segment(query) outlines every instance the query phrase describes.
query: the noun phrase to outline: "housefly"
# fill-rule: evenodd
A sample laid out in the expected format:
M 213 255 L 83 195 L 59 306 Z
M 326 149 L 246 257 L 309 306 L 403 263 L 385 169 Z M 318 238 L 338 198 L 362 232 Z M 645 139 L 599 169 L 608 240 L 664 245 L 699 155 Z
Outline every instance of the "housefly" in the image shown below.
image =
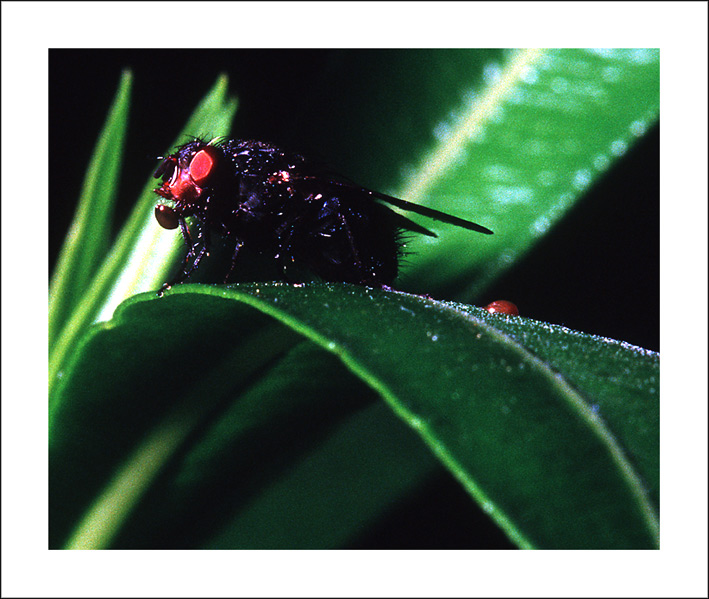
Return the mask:
M 163 183 L 154 191 L 168 202 L 156 205 L 155 216 L 160 226 L 167 229 L 180 229 L 188 250 L 182 269 L 160 292 L 187 279 L 210 251 L 212 236 L 217 235 L 226 238 L 233 247 L 231 266 L 225 280 L 229 279 L 241 249 L 247 247 L 275 261 L 282 270 L 284 278 L 292 280 L 288 269 L 305 270 L 326 281 L 346 282 L 377 287 L 389 287 L 397 276 L 402 247 L 402 233 L 408 231 L 435 237 L 434 233 L 388 208 L 383 203 L 446 223 L 487 234 L 493 233 L 483 226 L 434 210 L 358 186 L 331 173 L 321 165 L 267 143 L 251 140 L 217 139 L 209 142 L 197 139 L 178 147 L 176 151 L 163 159 L 154 174 Z M 187 226 L 187 217 L 195 217 L 197 234 Z

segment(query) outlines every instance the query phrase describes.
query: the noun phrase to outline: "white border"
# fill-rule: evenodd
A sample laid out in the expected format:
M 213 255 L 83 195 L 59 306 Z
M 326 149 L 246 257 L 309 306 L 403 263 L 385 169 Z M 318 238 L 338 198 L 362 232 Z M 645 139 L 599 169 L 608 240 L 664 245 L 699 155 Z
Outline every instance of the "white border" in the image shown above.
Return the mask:
M 431 2 L 357 3 L 238 3 L 234 2 L 114 3 L 33 3 L 3 2 L 2 17 L 2 597 L 127 596 L 707 596 L 707 292 L 707 6 L 704 2 L 520 3 Z M 65 47 L 216 47 L 661 47 L 662 90 L 661 211 L 662 487 L 662 550 L 639 552 L 465 552 L 177 552 L 47 552 L 46 417 L 46 273 L 47 187 L 40 167 L 47 154 L 47 49 Z

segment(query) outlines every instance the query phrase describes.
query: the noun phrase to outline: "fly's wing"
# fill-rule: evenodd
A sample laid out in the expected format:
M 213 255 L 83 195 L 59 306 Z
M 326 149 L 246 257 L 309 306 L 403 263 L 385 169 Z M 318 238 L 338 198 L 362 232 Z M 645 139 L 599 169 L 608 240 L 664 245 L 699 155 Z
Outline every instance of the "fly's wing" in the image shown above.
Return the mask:
M 387 212 L 387 216 L 395 227 L 407 230 L 432 237 L 437 237 L 437 234 L 431 231 L 409 219 L 385 206 L 379 204 L 379 207 Z
M 429 208 L 377 192 L 372 191 L 371 194 L 378 199 L 388 203 L 400 209 L 416 213 L 438 221 L 461 227 L 465 229 L 486 234 L 493 234 L 492 231 L 478 224 Z M 426 234 L 432 234 L 429 230 Z M 410 223 L 413 222 L 403 219 Z
M 325 180 L 331 185 L 359 194 L 367 194 L 373 198 L 380 200 L 403 210 L 409 211 L 442 222 L 485 234 L 494 234 L 491 230 L 472 222 L 429 208 L 364 188 L 355 184 L 341 176 L 327 171 L 327 176 L 319 175 L 300 175 L 296 178 L 304 181 L 308 180 L 312 181 Z M 432 237 L 438 237 L 435 233 L 399 214 L 389 209 L 394 224 L 401 228 Z

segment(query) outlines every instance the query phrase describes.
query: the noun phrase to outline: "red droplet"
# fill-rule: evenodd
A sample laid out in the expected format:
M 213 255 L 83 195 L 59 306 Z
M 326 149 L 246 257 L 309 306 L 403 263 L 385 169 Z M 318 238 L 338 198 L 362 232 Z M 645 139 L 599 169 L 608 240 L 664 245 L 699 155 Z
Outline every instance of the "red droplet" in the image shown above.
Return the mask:
M 516 305 L 510 301 L 504 300 L 497 300 L 488 304 L 485 308 L 488 312 L 492 313 L 496 313 L 508 315 L 519 315 L 519 311 Z
M 165 205 L 157 205 L 155 208 L 155 216 L 157 221 L 162 228 L 169 229 L 176 229 L 179 225 L 179 219 L 174 209 Z
M 201 186 L 205 185 L 213 174 L 216 167 L 218 156 L 218 150 L 212 146 L 207 146 L 196 153 L 190 163 L 189 172 L 192 179 L 197 185 Z

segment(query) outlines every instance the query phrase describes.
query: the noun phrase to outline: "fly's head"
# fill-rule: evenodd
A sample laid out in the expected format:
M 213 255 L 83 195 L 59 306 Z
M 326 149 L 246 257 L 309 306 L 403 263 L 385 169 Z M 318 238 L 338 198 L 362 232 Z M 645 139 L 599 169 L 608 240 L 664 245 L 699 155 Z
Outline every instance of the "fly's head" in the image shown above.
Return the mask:
M 162 185 L 153 191 L 170 202 L 170 204 L 158 204 L 155 209 L 156 220 L 165 229 L 176 229 L 181 219 L 194 214 L 200 214 L 205 211 L 210 197 L 218 186 L 224 167 L 225 158 L 223 152 L 219 147 L 200 141 L 195 141 L 182 146 L 174 153 L 164 158 L 154 173 L 154 178 L 162 178 Z

